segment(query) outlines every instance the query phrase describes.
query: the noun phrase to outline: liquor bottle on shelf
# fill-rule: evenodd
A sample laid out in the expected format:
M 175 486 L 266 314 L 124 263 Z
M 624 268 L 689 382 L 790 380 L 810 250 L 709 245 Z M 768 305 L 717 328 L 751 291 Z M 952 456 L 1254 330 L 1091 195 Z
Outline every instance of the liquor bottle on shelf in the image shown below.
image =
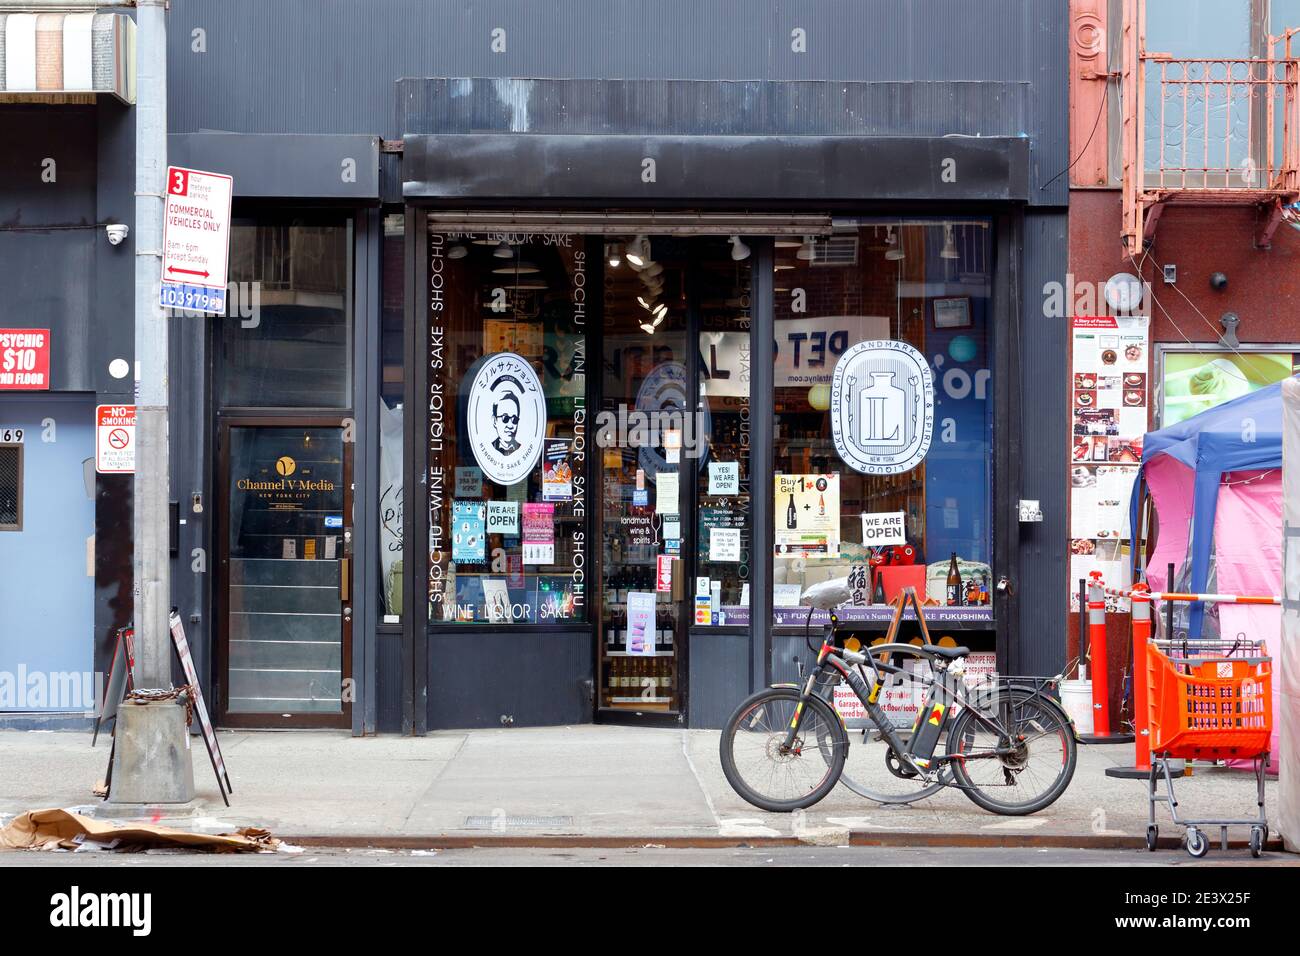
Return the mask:
M 962 580 L 959 572 L 956 553 L 952 552 L 946 583 L 946 606 L 959 606 L 962 602 Z

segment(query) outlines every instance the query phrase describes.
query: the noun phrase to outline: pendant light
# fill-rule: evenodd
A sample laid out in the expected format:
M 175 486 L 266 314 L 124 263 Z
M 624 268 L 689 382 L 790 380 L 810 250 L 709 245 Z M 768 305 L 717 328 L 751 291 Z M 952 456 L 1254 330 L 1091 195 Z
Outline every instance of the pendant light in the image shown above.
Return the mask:
M 731 253 L 731 258 L 735 261 L 742 261 L 746 259 L 750 256 L 751 252 L 750 248 L 742 241 L 739 235 L 732 235 L 729 240 L 732 246 Z
M 809 261 L 813 260 L 815 256 L 815 248 L 814 241 L 812 236 L 805 236 L 802 243 L 797 251 L 796 256 L 799 260 Z
M 496 247 L 493 253 L 493 257 L 501 259 L 508 259 L 513 258 L 514 254 L 513 250 L 509 244 L 503 239 Z
M 447 259 L 460 259 L 466 257 L 468 253 L 468 247 L 462 243 L 457 242 L 449 246 L 445 255 Z

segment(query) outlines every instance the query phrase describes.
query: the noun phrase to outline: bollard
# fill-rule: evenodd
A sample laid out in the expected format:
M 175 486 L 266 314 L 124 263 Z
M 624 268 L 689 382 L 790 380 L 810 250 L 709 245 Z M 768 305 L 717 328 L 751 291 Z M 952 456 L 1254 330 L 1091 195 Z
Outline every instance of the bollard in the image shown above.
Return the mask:
M 1148 691 L 1147 684 L 1148 650 L 1147 645 L 1151 635 L 1151 599 L 1148 585 L 1142 581 L 1134 585 L 1131 594 L 1133 662 L 1132 677 L 1133 699 L 1133 717 L 1135 736 L 1135 766 L 1140 770 L 1150 770 L 1150 735 L 1148 723 Z
M 1093 735 L 1099 737 L 1109 737 L 1109 708 L 1105 605 L 1105 599 L 1101 571 L 1092 571 L 1089 575 L 1088 602 L 1087 606 L 1090 650 L 1092 663 L 1093 721 Z
M 1087 603 L 1090 674 L 1092 683 L 1093 715 L 1094 724 L 1092 734 L 1078 734 L 1078 741 L 1087 744 L 1120 744 L 1129 742 L 1133 739 L 1129 734 L 1112 732 L 1109 725 L 1109 691 L 1105 607 L 1105 590 L 1101 572 L 1095 571 L 1089 573 Z

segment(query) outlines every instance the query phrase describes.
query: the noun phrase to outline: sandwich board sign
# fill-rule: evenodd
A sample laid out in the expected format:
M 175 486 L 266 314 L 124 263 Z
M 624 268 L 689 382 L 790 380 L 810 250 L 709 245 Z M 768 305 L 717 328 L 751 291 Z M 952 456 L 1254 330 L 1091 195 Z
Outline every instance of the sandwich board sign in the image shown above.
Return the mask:
M 179 613 L 173 607 L 169 616 L 169 625 L 175 652 L 183 670 L 194 707 L 194 713 L 198 717 L 201 730 L 225 805 L 229 806 L 229 794 L 233 792 L 218 740 L 203 697 L 197 672 Z
M 234 180 L 229 176 L 169 165 L 167 173 L 166 203 L 163 238 L 161 306 L 215 314 L 225 314 L 231 204 Z

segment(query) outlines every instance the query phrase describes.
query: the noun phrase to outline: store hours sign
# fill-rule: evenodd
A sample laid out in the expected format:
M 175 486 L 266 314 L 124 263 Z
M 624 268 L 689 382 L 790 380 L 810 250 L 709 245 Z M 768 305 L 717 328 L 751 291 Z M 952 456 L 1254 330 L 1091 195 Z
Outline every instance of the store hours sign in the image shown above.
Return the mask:
M 831 386 L 830 411 L 833 443 L 843 462 L 863 474 L 898 474 L 911 470 L 925 458 L 932 440 L 935 405 L 933 375 L 924 357 L 908 343 L 884 339 L 863 341 L 846 350 L 836 364 Z

